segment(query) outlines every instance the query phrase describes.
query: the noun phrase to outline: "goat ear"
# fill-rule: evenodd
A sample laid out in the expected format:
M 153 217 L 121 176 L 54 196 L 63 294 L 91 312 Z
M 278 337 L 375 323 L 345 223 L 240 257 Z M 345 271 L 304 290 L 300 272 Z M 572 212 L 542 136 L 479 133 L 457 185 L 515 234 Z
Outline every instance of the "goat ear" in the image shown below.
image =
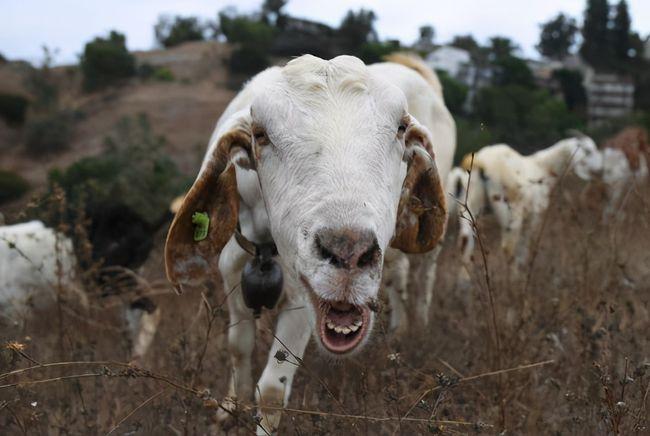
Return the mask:
M 426 128 L 413 119 L 405 134 L 405 159 L 408 164 L 407 174 L 404 180 L 398 210 L 395 234 L 391 243 L 392 247 L 407 253 L 422 253 L 432 250 L 442 238 L 445 228 L 447 215 L 445 197 L 437 168 L 435 164 L 430 134 Z
M 217 268 L 218 256 L 236 229 L 238 220 L 239 196 L 237 188 L 235 168 L 231 157 L 242 153 L 242 148 L 250 159 L 251 141 L 250 116 L 236 119 L 225 132 L 217 137 L 216 144 L 211 150 L 197 179 L 178 207 L 167 236 L 165 248 L 165 265 L 167 277 L 179 293 L 182 289 L 182 284 L 195 284 L 201 282 L 208 272 Z M 203 238 L 195 238 L 195 225 L 192 217 L 196 212 L 208 214 L 207 233 Z

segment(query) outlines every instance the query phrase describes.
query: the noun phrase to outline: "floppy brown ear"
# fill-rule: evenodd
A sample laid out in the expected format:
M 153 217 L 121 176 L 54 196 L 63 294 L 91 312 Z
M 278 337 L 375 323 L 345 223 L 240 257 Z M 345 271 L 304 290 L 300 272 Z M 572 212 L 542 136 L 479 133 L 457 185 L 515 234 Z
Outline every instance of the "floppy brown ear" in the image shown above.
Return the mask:
M 408 166 L 407 174 L 403 184 L 398 210 L 395 234 L 391 243 L 392 247 L 407 253 L 422 253 L 432 250 L 442 238 L 445 228 L 447 215 L 445 197 L 437 168 L 435 164 L 430 135 L 426 129 L 414 121 L 405 133 L 406 150 L 405 155 Z
M 165 265 L 167 277 L 179 293 L 183 290 L 181 284 L 191 284 L 200 282 L 210 270 L 216 269 L 218 256 L 236 229 L 238 220 L 239 198 L 236 181 L 235 168 L 231 161 L 230 156 L 243 149 L 250 155 L 251 143 L 251 134 L 248 124 L 240 124 L 220 137 L 201 173 L 180 205 L 168 233 L 165 248 Z M 209 222 L 206 238 L 197 241 L 194 237 L 195 228 L 191 217 L 197 212 L 208 214 Z

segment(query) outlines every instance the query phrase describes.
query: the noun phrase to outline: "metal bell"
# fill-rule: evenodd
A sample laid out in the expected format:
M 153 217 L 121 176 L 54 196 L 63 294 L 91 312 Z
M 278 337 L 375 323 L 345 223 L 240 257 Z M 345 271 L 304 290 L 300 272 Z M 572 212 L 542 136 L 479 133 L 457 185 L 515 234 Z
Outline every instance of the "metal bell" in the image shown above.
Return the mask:
M 243 298 L 246 306 L 253 310 L 254 315 L 257 319 L 260 316 L 262 307 L 270 309 L 276 305 L 281 295 L 283 284 L 283 276 L 281 267 L 272 257 L 278 254 L 274 243 L 268 243 L 266 244 L 257 244 L 255 257 L 249 260 L 245 265 L 242 272 L 241 283 Z

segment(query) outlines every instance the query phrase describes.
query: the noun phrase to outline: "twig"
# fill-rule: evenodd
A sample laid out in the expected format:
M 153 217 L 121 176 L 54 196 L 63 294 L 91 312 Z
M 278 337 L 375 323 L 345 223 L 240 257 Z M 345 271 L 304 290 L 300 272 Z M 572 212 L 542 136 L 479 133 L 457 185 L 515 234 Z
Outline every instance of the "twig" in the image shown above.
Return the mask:
M 462 378 L 458 380 L 458 384 L 468 382 L 496 375 L 500 375 L 512 372 L 544 366 L 550 364 L 555 363 L 555 359 L 553 359 L 543 361 L 530 364 L 521 365 L 516 367 L 488 372 L 472 376 Z M 416 401 L 410 407 L 404 417 L 408 416 L 421 400 L 429 394 L 442 388 L 439 384 L 426 389 L 418 396 Z
M 162 390 L 148 398 L 140 404 L 134 409 L 120 420 L 106 435 L 107 436 L 111 434 L 121 426 L 125 421 L 139 410 L 144 407 L 155 399 L 159 397 L 164 393 L 165 393 L 166 389 L 162 389 Z

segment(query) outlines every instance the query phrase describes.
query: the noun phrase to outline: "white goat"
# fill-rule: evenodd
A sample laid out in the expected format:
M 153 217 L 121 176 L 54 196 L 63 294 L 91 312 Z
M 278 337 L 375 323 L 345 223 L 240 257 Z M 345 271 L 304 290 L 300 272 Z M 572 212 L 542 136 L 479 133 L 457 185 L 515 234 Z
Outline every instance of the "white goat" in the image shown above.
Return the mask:
M 68 237 L 45 226 L 41 221 L 31 221 L 26 223 L 0 226 L 0 319 L 7 324 L 15 324 L 29 317 L 35 308 L 42 309 L 52 306 L 57 300 L 57 295 L 66 298 L 76 298 L 85 310 L 89 307 L 88 297 L 77 274 L 78 266 L 72 242 Z M 124 310 L 133 342 L 132 359 L 143 357 L 152 341 L 160 318 L 160 310 L 138 299 L 130 303 Z
M 607 194 L 607 202 L 603 212 L 603 219 L 607 223 L 611 218 L 619 213 L 622 206 L 624 194 L 635 187 L 643 183 L 648 177 L 648 165 L 644 156 L 640 156 L 637 169 L 631 167 L 629 160 L 622 150 L 614 148 L 606 148 L 602 150 L 603 158 L 603 180 Z
M 443 100 L 440 84 L 432 71 L 414 57 L 395 57 L 393 62 L 366 66 L 357 58 L 342 55 L 329 61 L 306 55 L 290 61 L 286 66 L 269 68 L 252 79 L 227 108 L 217 124 L 197 180 L 184 199 L 171 226 L 166 245 L 167 277 L 177 286 L 200 283 L 220 270 L 228 296 L 230 323 L 228 338 L 233 367 L 228 398 L 247 402 L 255 392 L 260 409 L 260 435 L 277 431 L 281 414 L 277 409 L 287 403 L 296 367 L 295 357 L 301 358 L 312 332 L 321 349 L 330 356 L 344 357 L 359 351 L 368 340 L 375 316 L 371 308 L 377 298 L 384 266 L 384 278 L 391 302 L 400 306 L 407 282 L 409 262 L 426 289 L 416 284 L 421 320 L 426 321 L 434 272 L 436 245 L 443 234 L 446 220 L 445 201 L 441 180 L 445 180 L 455 148 L 455 126 Z M 256 244 L 274 241 L 284 276 L 284 293 L 269 359 L 255 390 L 252 379 L 251 362 L 256 326 L 238 286 L 249 255 L 240 245 L 235 234 L 238 224 L 244 237 Z M 192 214 L 204 211 L 211 218 L 207 234 L 195 241 Z M 291 364 L 275 358 L 287 351 Z M 236 401 L 225 401 L 221 406 L 234 408 Z M 421 253 L 409 260 L 404 253 Z
M 565 139 L 548 148 L 527 156 L 523 156 L 507 145 L 501 144 L 484 147 L 474 155 L 473 165 L 471 154 L 463 159 L 462 166 L 466 171 L 465 176 L 459 179 L 464 189 L 468 190 L 467 199 L 467 207 L 476 219 L 488 208 L 493 212 L 501 229 L 501 246 L 508 258 L 516 261 L 512 264 L 515 269 L 522 266 L 528 260 L 529 242 L 539 233 L 544 212 L 548 209 L 551 191 L 570 164 L 582 180 L 590 180 L 592 176 L 602 170 L 602 157 L 591 138 L 583 137 Z M 474 230 L 463 207 L 459 208 L 460 221 L 459 232 L 464 261 L 469 262 L 474 248 Z M 467 183 L 470 166 L 472 170 L 469 188 Z M 465 196 L 464 190 L 459 200 L 463 203 Z M 521 237 L 525 227 L 527 235 L 525 239 Z
M 603 219 L 606 223 L 617 213 L 621 214 L 620 210 L 623 204 L 623 196 L 630 190 L 639 186 L 647 180 L 649 171 L 648 167 L 650 155 L 650 145 L 647 131 L 639 127 L 630 126 L 625 128 L 605 142 L 603 146 L 603 180 L 607 195 L 607 204 L 603 212 Z

